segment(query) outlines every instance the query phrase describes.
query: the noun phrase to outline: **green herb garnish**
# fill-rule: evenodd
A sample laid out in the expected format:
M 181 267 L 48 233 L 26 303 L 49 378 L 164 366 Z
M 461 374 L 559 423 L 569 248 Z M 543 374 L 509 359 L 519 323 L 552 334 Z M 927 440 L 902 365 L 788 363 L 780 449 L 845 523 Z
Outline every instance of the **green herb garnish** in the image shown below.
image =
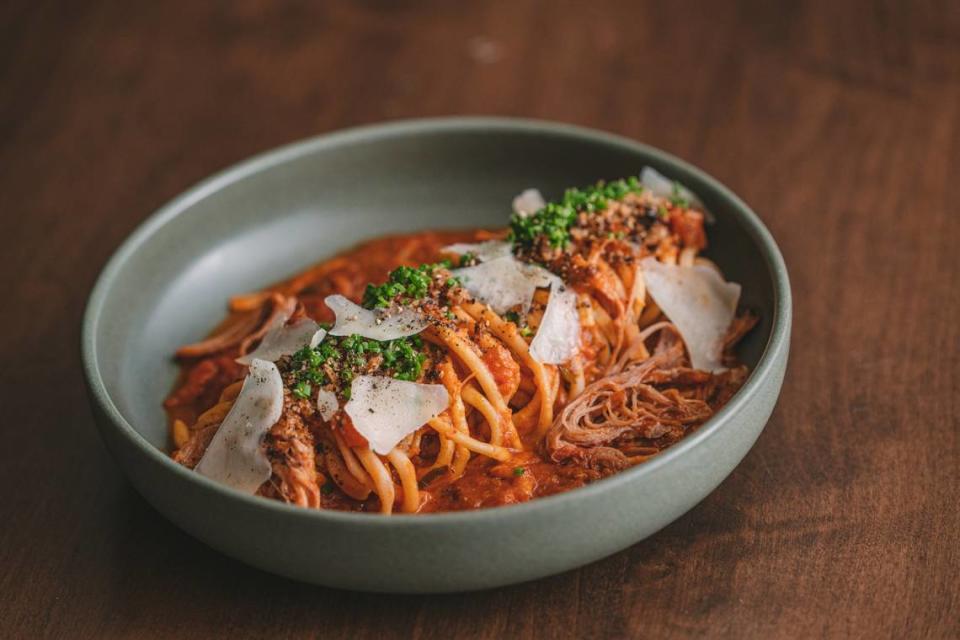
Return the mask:
M 418 379 L 422 372 L 422 367 L 426 357 L 420 350 L 423 346 L 422 339 L 417 335 L 386 342 L 382 352 L 383 360 L 382 367 L 393 371 L 393 377 L 401 380 L 414 381 Z
M 308 399 L 310 396 L 312 391 L 312 387 L 310 383 L 305 381 L 300 381 L 293 387 L 292 393 L 299 398 L 304 399 Z
M 369 309 L 388 307 L 395 302 L 405 303 L 425 297 L 429 290 L 434 271 L 440 268 L 447 269 L 452 268 L 452 262 L 445 260 L 440 262 L 412 267 L 401 266 L 390 273 L 386 282 L 379 285 L 368 284 L 364 293 L 362 305 Z
M 631 193 L 639 193 L 644 189 L 637 177 L 630 177 L 606 183 L 602 181 L 593 186 L 580 189 L 568 189 L 560 202 L 549 203 L 535 213 L 528 215 L 514 214 L 511 218 L 511 228 L 509 239 L 519 245 L 530 246 L 536 243 L 540 237 L 546 238 L 550 246 L 563 249 L 569 242 L 569 231 L 581 212 L 593 213 L 605 209 L 610 200 L 619 200 Z
M 550 203 L 535 213 L 527 216 L 515 214 L 511 217 L 511 228 L 509 239 L 516 244 L 530 246 L 541 236 L 545 237 L 551 246 L 558 247 L 564 247 L 569 241 L 569 229 L 573 224 L 576 218 L 577 212 L 573 207 L 556 203 Z
M 672 191 L 670 199 L 671 203 L 678 207 L 689 208 L 690 204 L 689 200 L 682 195 L 682 185 L 678 182 L 674 180 L 672 187 Z
M 356 334 L 341 337 L 328 334 L 322 342 L 313 348 L 305 346 L 290 357 L 290 368 L 292 379 L 292 391 L 295 396 L 306 399 L 311 395 L 314 385 L 323 386 L 333 382 L 345 399 L 349 399 L 349 385 L 358 373 L 383 374 L 402 380 L 415 381 L 421 377 L 426 356 L 422 351 L 424 345 L 421 337 L 416 335 L 388 341 L 380 341 L 364 338 Z
M 525 467 L 515 467 L 513 470 L 513 475 L 517 477 L 524 475 L 525 471 Z

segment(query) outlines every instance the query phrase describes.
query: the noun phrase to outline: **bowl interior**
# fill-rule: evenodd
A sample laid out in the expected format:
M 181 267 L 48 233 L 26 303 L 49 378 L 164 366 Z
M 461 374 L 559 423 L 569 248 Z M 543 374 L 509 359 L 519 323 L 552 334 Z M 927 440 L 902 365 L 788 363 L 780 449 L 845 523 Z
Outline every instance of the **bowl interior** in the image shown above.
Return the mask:
M 661 152 L 614 137 L 589 134 L 581 130 L 492 121 L 452 121 L 437 123 L 411 123 L 354 131 L 301 143 L 261 156 L 212 178 L 171 203 L 144 225 L 124 246 L 107 269 L 92 303 L 100 305 L 93 331 L 95 367 L 113 404 L 133 428 L 155 447 L 168 451 L 169 443 L 162 404 L 178 373 L 171 356 L 179 345 L 202 338 L 225 315 L 227 297 L 268 285 L 364 239 L 389 233 L 436 228 L 500 227 L 506 225 L 513 195 L 534 185 L 549 199 L 561 195 L 564 188 L 638 173 L 647 164 L 693 188 L 717 218 L 708 231 L 711 246 L 706 253 L 723 268 L 727 278 L 743 284 L 743 303 L 760 313 L 760 324 L 743 343 L 740 353 L 747 365 L 756 366 L 771 335 L 775 306 L 774 278 L 757 230 L 749 224 L 728 192 L 695 169 Z

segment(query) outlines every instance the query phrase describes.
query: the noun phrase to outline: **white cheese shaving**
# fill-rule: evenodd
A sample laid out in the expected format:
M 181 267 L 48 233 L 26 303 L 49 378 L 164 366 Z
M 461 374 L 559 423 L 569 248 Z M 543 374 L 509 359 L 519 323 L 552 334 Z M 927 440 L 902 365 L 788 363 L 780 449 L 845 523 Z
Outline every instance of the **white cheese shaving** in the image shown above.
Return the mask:
M 354 378 L 351 387 L 351 398 L 344 408 L 351 419 L 354 427 L 369 443 L 372 450 L 381 455 L 386 455 L 404 438 L 444 411 L 449 406 L 449 396 L 444 386 L 436 384 L 423 384 L 395 379 L 390 377 L 361 375 Z
M 663 198 L 671 198 L 674 194 L 674 185 L 678 185 L 678 192 L 679 196 L 691 203 L 701 208 L 704 207 L 698 196 L 682 185 L 676 183 L 649 166 L 646 166 L 642 169 L 640 179 L 642 185 L 647 188 L 656 196 Z
M 281 308 L 279 312 L 272 316 L 269 321 L 267 327 L 267 332 L 276 329 L 285 325 L 290 316 L 288 312 Z
M 709 371 L 722 370 L 721 356 L 723 339 L 735 314 L 741 290 L 740 284 L 725 281 L 714 269 L 703 265 L 681 266 L 664 264 L 649 256 L 640 263 L 649 294 L 665 314 L 676 326 L 684 340 L 694 368 Z
M 513 199 L 512 206 L 514 211 L 519 214 L 524 216 L 533 214 L 547 205 L 540 191 L 534 188 L 530 188 L 525 190 Z
M 512 243 L 504 241 L 494 240 L 490 240 L 478 243 L 459 243 L 443 247 L 440 251 L 460 255 L 471 254 L 476 257 L 478 261 L 483 262 L 491 261 L 495 259 L 512 255 Z
M 255 359 L 259 359 L 274 362 L 284 356 L 291 355 L 308 344 L 313 348 L 322 340 L 326 333 L 316 322 L 308 318 L 304 318 L 291 325 L 282 324 L 268 331 L 264 336 L 255 350 L 236 359 L 238 363 L 248 365 Z
M 363 337 L 380 341 L 392 340 L 416 334 L 428 326 L 428 321 L 419 313 L 411 309 L 401 311 L 387 312 L 380 310 L 368 310 L 338 294 L 329 296 L 325 299 L 325 303 L 336 314 L 336 321 L 329 333 L 335 336 L 346 336 L 357 334 Z
M 531 355 L 541 363 L 558 364 L 568 361 L 579 348 L 580 328 L 576 294 L 567 288 L 559 277 L 540 266 L 527 264 L 508 255 L 478 265 L 453 271 L 473 297 L 491 307 L 496 313 L 502 314 L 519 305 L 524 313 L 528 312 L 537 288 L 551 287 L 551 294 L 537 333 L 531 344 Z
M 262 438 L 280 418 L 283 404 L 283 382 L 275 364 L 261 359 L 254 359 L 250 364 L 250 370 L 233 405 L 221 424 L 195 469 L 199 473 L 222 484 L 248 494 L 254 494 L 264 482 L 271 477 L 272 467 L 261 446 Z
M 318 391 L 317 398 L 317 408 L 324 420 L 329 421 L 335 415 L 339 408 L 339 405 L 336 394 L 332 391 L 322 388 Z
M 544 364 L 562 364 L 571 359 L 578 351 L 580 340 L 580 327 L 577 295 L 562 285 L 552 284 L 551 293 L 538 330 L 530 345 L 530 353 L 533 358 Z
M 525 264 L 509 255 L 470 267 L 455 270 L 451 273 L 460 279 L 464 286 L 476 299 L 487 304 L 498 314 L 502 314 L 519 304 L 525 312 L 529 309 L 535 290 L 539 287 L 546 287 L 560 279 L 541 267 Z

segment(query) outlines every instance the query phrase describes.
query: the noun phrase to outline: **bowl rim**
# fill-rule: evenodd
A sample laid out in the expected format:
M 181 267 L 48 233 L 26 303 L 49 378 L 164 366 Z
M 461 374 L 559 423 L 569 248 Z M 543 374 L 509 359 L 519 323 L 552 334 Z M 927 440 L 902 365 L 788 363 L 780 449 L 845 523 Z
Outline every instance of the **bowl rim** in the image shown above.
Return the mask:
M 91 398 L 110 422 L 109 426 L 148 457 L 169 471 L 218 494 L 220 499 L 238 501 L 246 506 L 265 509 L 281 516 L 302 518 L 323 522 L 397 528 L 472 525 L 486 521 L 531 516 L 546 510 L 561 509 L 622 484 L 635 482 L 678 459 L 713 437 L 728 421 L 751 402 L 788 348 L 792 316 L 792 300 L 786 264 L 775 241 L 756 213 L 731 190 L 699 168 L 667 152 L 620 135 L 581 126 L 543 120 L 488 116 L 452 116 L 398 120 L 359 126 L 326 133 L 289 143 L 257 154 L 232 165 L 191 186 L 147 217 L 118 247 L 102 269 L 89 296 L 83 316 L 81 335 L 81 361 Z M 130 258 L 162 227 L 190 209 L 192 205 L 227 186 L 265 170 L 323 150 L 386 139 L 438 133 L 493 131 L 500 133 L 533 134 L 604 144 L 650 155 L 663 164 L 696 177 L 726 199 L 761 254 L 772 280 L 774 300 L 771 333 L 758 362 L 743 386 L 727 404 L 696 431 L 648 461 L 579 488 L 517 504 L 464 511 L 417 514 L 396 513 L 384 518 L 378 514 L 309 509 L 239 492 L 219 484 L 174 462 L 164 451 L 148 442 L 125 418 L 114 403 L 100 373 L 97 352 L 97 333 L 103 306 L 114 282 Z M 103 420 L 95 420 L 100 431 L 104 430 Z

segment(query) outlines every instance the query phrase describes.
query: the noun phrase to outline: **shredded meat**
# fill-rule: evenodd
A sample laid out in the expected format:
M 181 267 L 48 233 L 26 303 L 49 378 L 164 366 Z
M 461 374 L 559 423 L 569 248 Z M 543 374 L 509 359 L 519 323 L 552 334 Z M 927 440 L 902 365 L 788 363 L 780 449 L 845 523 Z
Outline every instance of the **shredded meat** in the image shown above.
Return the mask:
M 278 497 L 289 503 L 316 508 L 320 506 L 320 491 L 318 483 L 314 438 L 301 413 L 302 404 L 286 393 L 284 400 L 284 410 L 278 422 L 270 429 L 264 440 L 265 449 L 272 466 L 273 474 L 270 480 L 261 487 L 260 494 L 271 497 Z
M 545 445 L 548 455 L 556 462 L 574 459 L 605 472 L 614 472 L 641 461 L 682 437 L 687 430 L 704 422 L 739 388 L 745 378 L 746 368 L 733 369 L 716 375 L 688 367 L 682 344 L 671 325 L 665 325 L 654 338 L 658 341 L 652 356 L 614 375 L 601 379 L 588 386 L 583 393 L 564 407 L 547 434 Z
M 284 399 L 284 407 L 280 418 L 264 438 L 264 450 L 272 466 L 272 478 L 260 488 L 260 494 L 302 506 L 320 507 L 319 479 L 314 444 L 314 437 L 301 413 L 305 406 L 287 393 Z M 191 433 L 189 440 L 180 448 L 173 453 L 173 460 L 191 469 L 199 463 L 220 426 L 220 422 L 215 422 Z
M 725 366 L 735 366 L 737 363 L 737 359 L 734 349 L 741 339 L 755 327 L 759 320 L 759 316 L 749 311 L 734 318 L 723 340 L 723 361 Z
M 174 452 L 172 456 L 175 461 L 191 469 L 196 467 L 219 428 L 219 424 L 215 423 L 203 428 L 192 432 L 190 437 L 186 443 L 180 448 Z

